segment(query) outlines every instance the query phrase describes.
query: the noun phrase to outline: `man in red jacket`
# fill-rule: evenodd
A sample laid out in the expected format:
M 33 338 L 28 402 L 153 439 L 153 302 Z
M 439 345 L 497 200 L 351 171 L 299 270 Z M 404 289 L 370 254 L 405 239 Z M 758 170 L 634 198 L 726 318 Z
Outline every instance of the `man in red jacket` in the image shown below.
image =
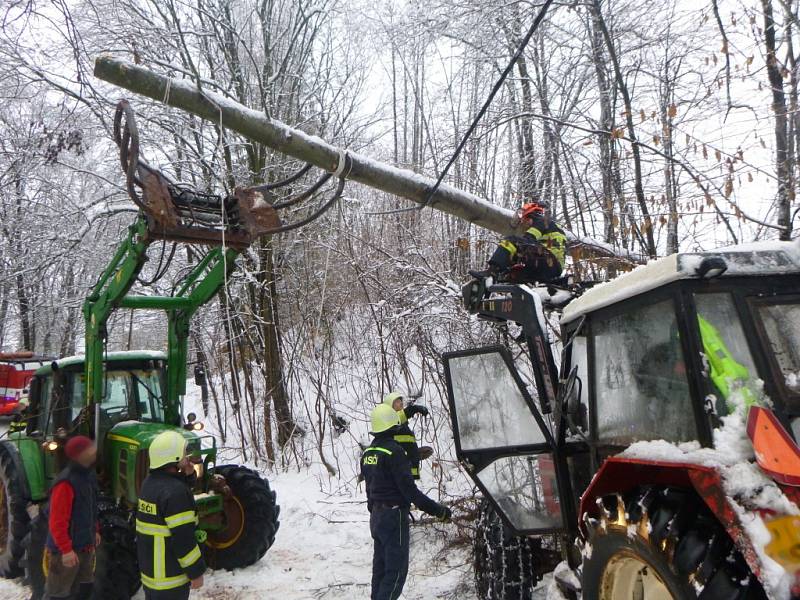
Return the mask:
M 46 578 L 45 590 L 48 598 L 53 599 L 87 600 L 91 597 L 94 575 L 95 549 L 100 542 L 97 508 L 98 487 L 94 467 L 97 453 L 96 444 L 86 436 L 75 436 L 68 441 L 65 447 L 65 454 L 70 461 L 66 468 L 57 476 L 50 493 L 49 529 L 44 558 Z

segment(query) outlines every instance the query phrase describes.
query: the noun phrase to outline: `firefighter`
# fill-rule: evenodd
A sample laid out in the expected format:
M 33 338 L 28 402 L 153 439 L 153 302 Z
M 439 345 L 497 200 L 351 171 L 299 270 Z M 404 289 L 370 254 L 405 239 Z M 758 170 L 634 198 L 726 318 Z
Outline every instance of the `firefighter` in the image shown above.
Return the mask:
M 186 482 L 186 474 L 193 468 L 186 454 L 186 439 L 177 431 L 164 431 L 154 438 L 149 448 L 150 472 L 144 481 L 139 495 L 136 525 L 138 557 L 146 600 L 184 600 L 189 597 L 190 589 L 200 589 L 203 584 L 203 574 L 206 568 L 196 537 L 195 530 L 198 520 L 191 491 Z
M 420 480 L 420 461 L 432 456 L 432 449 L 426 446 L 419 447 L 414 433 L 409 425 L 409 421 L 414 415 L 428 416 L 429 412 L 426 406 L 412 404 L 403 408 L 404 397 L 400 392 L 392 391 L 384 397 L 383 403 L 393 408 L 398 414 L 401 424 L 394 438 L 403 449 L 410 463 L 412 475 L 415 480 Z
M 90 438 L 83 436 L 74 436 L 66 443 L 64 451 L 69 463 L 57 477 L 51 489 L 48 522 L 48 533 L 43 561 L 46 580 L 45 587 L 46 597 L 52 599 L 69 598 L 75 600 L 88 600 L 91 596 L 94 577 L 95 549 L 100 543 L 97 507 L 98 487 L 94 469 L 97 453 L 96 445 Z
M 409 561 L 409 524 L 411 504 L 442 521 L 448 521 L 452 516 L 449 508 L 432 500 L 417 488 L 411 474 L 409 461 L 403 449 L 394 439 L 401 424 L 398 412 L 383 402 L 373 409 L 371 419 L 373 439 L 371 445 L 362 454 L 361 472 L 366 482 L 367 502 L 370 515 L 370 531 L 374 541 L 371 600 L 396 600 L 401 595 L 408 571 Z
M 485 275 L 503 275 L 505 280 L 515 283 L 549 282 L 559 277 L 564 269 L 566 246 L 566 235 L 550 216 L 547 204 L 532 202 L 522 205 L 517 214 L 520 224 L 525 227 L 525 232 L 521 235 L 510 236 L 501 241 L 491 258 Z

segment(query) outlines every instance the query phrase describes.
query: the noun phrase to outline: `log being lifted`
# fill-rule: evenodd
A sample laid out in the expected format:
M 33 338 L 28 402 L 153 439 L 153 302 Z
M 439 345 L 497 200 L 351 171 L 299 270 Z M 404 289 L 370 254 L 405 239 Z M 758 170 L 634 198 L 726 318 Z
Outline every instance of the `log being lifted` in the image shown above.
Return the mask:
M 329 172 L 335 172 L 343 159 L 345 150 L 332 145 L 319 138 L 291 127 L 221 95 L 199 88 L 189 80 L 171 78 L 132 63 L 107 56 L 96 58 L 94 73 L 98 78 L 128 90 L 191 113 L 222 126 L 286 155 L 314 165 Z M 435 181 L 411 171 L 397 168 L 348 150 L 347 154 L 350 160 L 348 179 L 420 204 L 424 203 Z M 503 235 L 513 231 L 513 213 L 486 200 L 443 183 L 432 196 L 429 206 Z M 569 243 L 573 255 L 590 255 L 622 260 L 626 262 L 642 262 L 641 256 L 621 251 L 601 242 L 576 236 L 568 232 Z

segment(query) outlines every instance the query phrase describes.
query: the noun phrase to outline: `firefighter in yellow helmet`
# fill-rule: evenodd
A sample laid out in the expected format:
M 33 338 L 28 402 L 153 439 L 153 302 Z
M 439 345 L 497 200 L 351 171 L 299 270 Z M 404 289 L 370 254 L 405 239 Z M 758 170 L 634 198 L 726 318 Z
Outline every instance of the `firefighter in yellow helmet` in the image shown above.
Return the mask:
M 371 600 L 397 600 L 402 592 L 409 566 L 409 512 L 412 503 L 425 512 L 444 521 L 450 519 L 451 513 L 449 508 L 432 500 L 417 488 L 411 474 L 410 464 L 403 449 L 394 439 L 400 424 L 399 414 L 390 406 L 382 402 L 372 410 L 371 418 L 373 439 L 371 445 L 362 454 L 361 471 L 366 483 L 371 535 L 374 541 Z
M 178 431 L 165 431 L 156 436 L 149 447 L 150 472 L 143 482 L 139 496 L 136 523 L 138 558 L 146 600 L 184 600 L 189 597 L 190 589 L 199 589 L 203 584 L 203 574 L 206 568 L 195 534 L 196 525 L 198 521 L 192 494 L 184 478 L 193 468 L 186 454 L 186 439 Z
M 409 420 L 416 415 L 427 417 L 429 413 L 427 407 L 421 405 L 413 404 L 404 407 L 404 397 L 399 391 L 393 391 L 384 396 L 383 403 L 393 408 L 397 413 L 400 420 L 400 425 L 394 438 L 405 451 L 410 463 L 412 475 L 416 481 L 420 479 L 420 461 L 432 456 L 432 448 L 426 446 L 420 447 L 413 431 L 409 425 Z

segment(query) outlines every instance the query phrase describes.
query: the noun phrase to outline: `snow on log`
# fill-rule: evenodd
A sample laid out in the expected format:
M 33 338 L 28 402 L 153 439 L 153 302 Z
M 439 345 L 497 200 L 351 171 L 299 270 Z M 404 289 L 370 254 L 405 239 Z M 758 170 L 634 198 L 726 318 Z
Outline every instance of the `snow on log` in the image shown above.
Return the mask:
M 335 172 L 345 150 L 332 145 L 319 138 L 298 130 L 223 96 L 200 88 L 189 80 L 171 78 L 132 63 L 106 56 L 96 58 L 94 73 L 98 78 L 128 90 L 191 113 L 227 128 L 277 151 L 330 172 Z M 347 179 L 423 205 L 435 183 L 433 179 L 371 159 L 355 152 L 347 151 L 352 163 Z M 512 212 L 477 196 L 442 183 L 431 198 L 430 207 L 450 214 L 500 234 L 510 233 L 513 229 Z M 638 263 L 644 261 L 641 255 L 621 251 L 601 242 L 579 237 L 567 232 L 574 257 L 598 256 Z

